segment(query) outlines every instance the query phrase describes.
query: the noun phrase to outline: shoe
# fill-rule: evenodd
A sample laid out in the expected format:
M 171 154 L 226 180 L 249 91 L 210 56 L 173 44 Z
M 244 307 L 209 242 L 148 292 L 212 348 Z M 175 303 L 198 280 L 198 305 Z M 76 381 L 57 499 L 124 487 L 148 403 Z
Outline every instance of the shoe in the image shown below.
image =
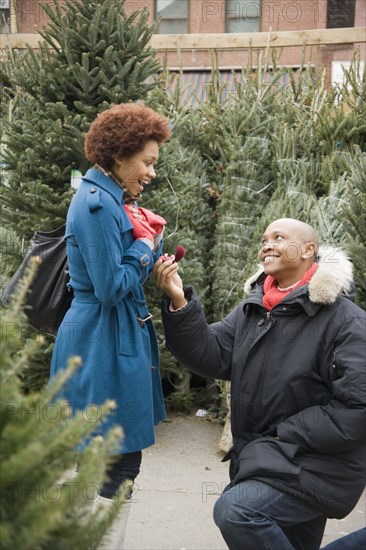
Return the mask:
M 121 508 L 113 522 L 106 532 L 101 541 L 98 550 L 123 550 L 129 514 L 130 513 L 133 482 L 131 482 L 124 488 L 123 495 L 126 498 L 122 504 Z M 114 500 L 97 495 L 93 503 L 93 513 L 98 513 L 100 512 L 102 517 L 109 512 Z

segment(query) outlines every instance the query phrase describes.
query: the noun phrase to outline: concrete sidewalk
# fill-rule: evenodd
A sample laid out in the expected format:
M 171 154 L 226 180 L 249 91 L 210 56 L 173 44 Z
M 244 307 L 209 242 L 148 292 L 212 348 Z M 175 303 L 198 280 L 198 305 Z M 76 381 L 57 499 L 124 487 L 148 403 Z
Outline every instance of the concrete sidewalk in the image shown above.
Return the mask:
M 228 463 L 221 463 L 223 453 L 217 449 L 222 430 L 222 426 L 207 420 L 193 416 L 173 416 L 157 428 L 157 443 L 152 447 L 144 451 L 141 472 L 137 480 L 136 489 L 133 495 L 131 509 L 124 546 L 125 550 L 226 550 L 226 546 L 212 518 L 213 504 L 228 482 Z M 350 515 L 343 520 L 328 520 L 323 545 L 365 525 L 365 498 L 363 497 Z

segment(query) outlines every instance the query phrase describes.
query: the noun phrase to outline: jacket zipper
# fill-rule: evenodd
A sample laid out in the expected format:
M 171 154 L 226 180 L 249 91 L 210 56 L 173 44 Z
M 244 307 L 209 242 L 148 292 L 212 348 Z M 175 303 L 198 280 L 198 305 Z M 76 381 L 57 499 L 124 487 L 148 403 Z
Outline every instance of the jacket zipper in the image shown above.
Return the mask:
M 263 366 L 261 375 L 260 380 L 258 396 L 258 409 L 260 405 L 262 400 L 263 386 L 263 382 L 266 369 L 270 345 L 268 343 L 267 346 L 263 362 Z M 273 316 L 271 311 L 266 311 L 265 316 L 265 320 L 266 322 L 270 322 L 270 327 L 267 329 L 266 334 L 270 331 L 274 324 L 276 320 Z

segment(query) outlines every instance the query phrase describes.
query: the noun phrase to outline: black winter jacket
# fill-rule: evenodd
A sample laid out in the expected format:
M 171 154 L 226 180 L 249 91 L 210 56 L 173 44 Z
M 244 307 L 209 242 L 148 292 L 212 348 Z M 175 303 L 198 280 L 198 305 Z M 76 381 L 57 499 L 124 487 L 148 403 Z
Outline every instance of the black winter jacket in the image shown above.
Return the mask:
M 366 417 L 365 413 L 366 395 L 366 313 L 343 294 L 351 287 L 352 265 L 339 250 L 330 263 L 320 260 L 319 267 L 309 284 L 293 291 L 269 313 L 262 306 L 264 274 L 256 275 L 251 282 L 252 290 L 248 298 L 240 304 L 221 322 L 208 325 L 198 299 L 191 286 L 185 289 L 188 305 L 179 312 L 170 312 L 168 297 L 163 299 L 163 317 L 167 346 L 177 359 L 194 372 L 207 377 L 231 381 L 231 417 L 233 440 L 230 471 L 232 484 L 249 478 L 262 481 L 312 504 L 330 517 L 342 518 L 352 510 L 361 495 L 365 482 Z

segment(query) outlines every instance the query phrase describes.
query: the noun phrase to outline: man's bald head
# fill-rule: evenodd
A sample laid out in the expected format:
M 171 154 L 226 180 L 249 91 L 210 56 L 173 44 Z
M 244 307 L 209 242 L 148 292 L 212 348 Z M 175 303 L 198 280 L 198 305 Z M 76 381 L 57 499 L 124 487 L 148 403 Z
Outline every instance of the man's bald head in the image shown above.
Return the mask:
M 314 247 L 316 255 L 318 252 L 318 237 L 316 232 L 313 227 L 309 224 L 299 220 L 291 218 L 281 218 L 273 222 L 267 227 L 266 232 L 270 232 L 277 229 L 280 230 L 284 230 L 291 235 L 297 240 L 304 243 L 314 243 Z

